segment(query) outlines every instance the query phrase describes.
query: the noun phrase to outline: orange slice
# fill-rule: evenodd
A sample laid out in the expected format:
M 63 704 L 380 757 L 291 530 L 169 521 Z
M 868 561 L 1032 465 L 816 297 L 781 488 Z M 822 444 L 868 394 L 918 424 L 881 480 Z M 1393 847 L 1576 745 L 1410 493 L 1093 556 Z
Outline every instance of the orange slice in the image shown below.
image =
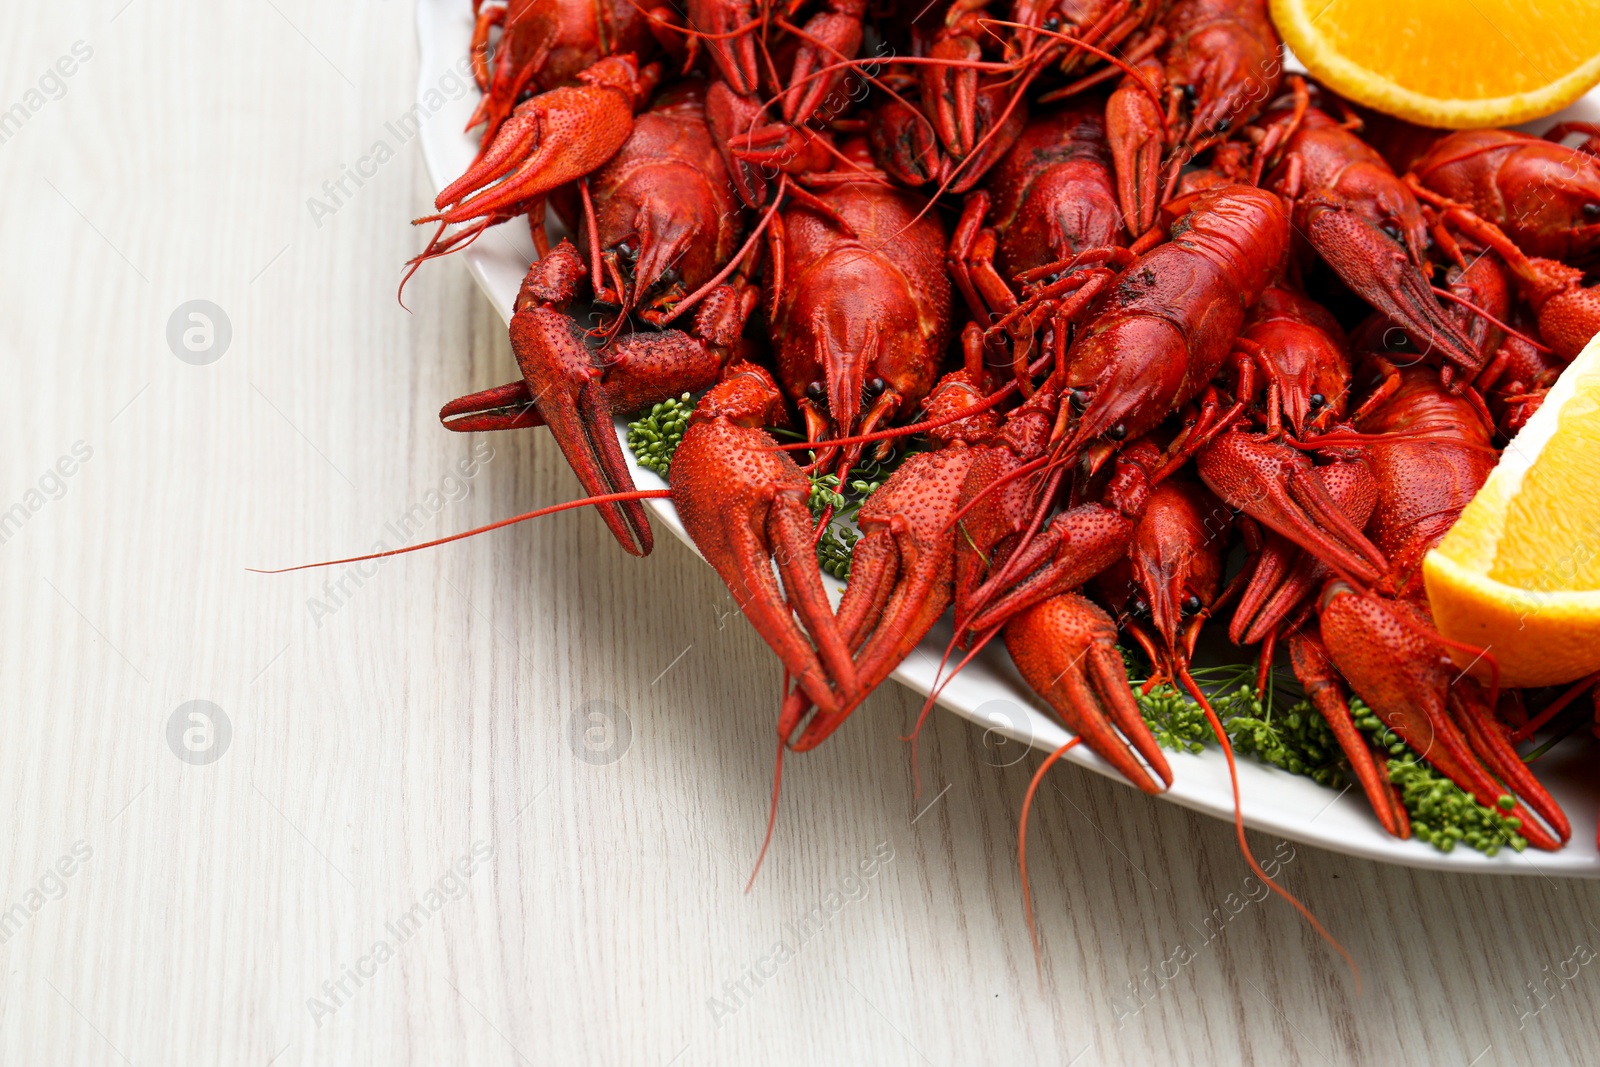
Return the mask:
M 1488 649 L 1500 666 L 1502 684 L 1510 686 L 1553 685 L 1573 681 L 1600 669 L 1600 338 L 1595 338 L 1565 370 L 1540 407 L 1505 450 L 1495 469 L 1444 539 L 1424 560 L 1425 585 L 1437 626 L 1446 637 Z M 1480 667 L 1473 674 L 1488 678 Z
M 1315 77 L 1348 98 L 1415 123 L 1448 128 L 1470 128 L 1516 124 L 1565 108 L 1600 81 L 1600 5 L 1591 0 L 1394 0 L 1270 0 L 1271 15 L 1284 40 Z

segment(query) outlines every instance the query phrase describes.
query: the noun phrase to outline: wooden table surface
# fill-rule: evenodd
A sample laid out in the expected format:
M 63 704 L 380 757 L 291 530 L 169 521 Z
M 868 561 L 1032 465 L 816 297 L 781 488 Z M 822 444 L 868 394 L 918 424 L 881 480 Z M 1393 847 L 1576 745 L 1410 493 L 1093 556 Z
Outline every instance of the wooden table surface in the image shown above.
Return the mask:
M 0 1064 L 1023 1063 L 1502 1064 L 1598 1061 L 1600 885 L 1542 877 L 1470 878 L 1390 868 L 1253 835 L 1253 846 L 1360 961 L 1363 987 L 1289 906 L 1257 895 L 1229 828 L 1068 766 L 1051 774 L 1034 810 L 1031 859 L 1042 967 L 1036 972 L 1015 867 L 1018 805 L 1036 760 L 941 712 L 922 735 L 919 796 L 903 734 L 920 701 L 887 686 L 823 749 L 788 763 L 775 842 L 752 892 L 744 891 L 766 820 L 780 672 L 711 572 L 668 535 L 648 561 L 624 557 L 593 514 L 574 513 L 369 568 L 266 577 L 245 571 L 425 539 L 579 494 L 547 435 L 452 436 L 435 421 L 441 401 L 513 376 L 505 330 L 460 263 L 431 264 L 395 302 L 399 264 L 417 249 L 428 189 L 416 144 L 396 134 L 413 100 L 416 47 L 408 2 L 93 0 L 80 4 L 12 4 L 0 45 L 0 293 L 8 412 L 0 424 L 0 805 Z

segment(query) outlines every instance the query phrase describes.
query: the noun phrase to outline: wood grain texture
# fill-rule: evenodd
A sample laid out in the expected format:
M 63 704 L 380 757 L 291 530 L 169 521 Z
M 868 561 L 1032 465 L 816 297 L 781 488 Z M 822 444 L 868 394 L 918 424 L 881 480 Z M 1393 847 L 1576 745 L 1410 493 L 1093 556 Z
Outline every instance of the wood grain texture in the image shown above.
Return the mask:
M 410 513 L 431 536 L 577 495 L 577 484 L 543 434 L 502 435 L 470 481 L 449 481 L 476 443 L 437 426 L 441 401 L 512 376 L 504 330 L 459 263 L 431 264 L 396 305 L 398 265 L 421 244 L 404 222 L 424 209 L 427 183 L 414 145 L 401 145 L 326 218 L 306 204 L 370 151 L 411 104 L 416 51 L 407 3 L 95 1 L 82 5 L 12 4 L 0 45 L 0 106 L 11 107 L 80 39 L 94 54 L 0 146 L 1 344 L 10 403 L 0 426 L 0 512 L 41 488 L 42 505 L 0 545 L 0 907 L 23 911 L 0 945 L 0 1062 L 7 1064 L 476 1064 L 1467 1063 L 1594 1062 L 1600 967 L 1566 964 L 1578 946 L 1600 944 L 1600 886 L 1570 880 L 1464 878 L 1377 866 L 1299 846 L 1282 877 L 1362 963 L 1364 991 L 1289 907 L 1273 899 L 1211 923 L 1250 892 L 1231 829 L 1066 766 L 1040 792 L 1031 845 L 1043 969 L 1036 974 L 1015 867 L 1018 803 L 1036 760 L 941 712 L 922 734 L 920 796 L 901 741 L 920 702 L 886 687 L 824 748 L 788 764 L 776 841 L 752 892 L 743 892 L 765 822 L 780 672 L 709 570 L 668 536 L 645 562 L 623 556 L 593 515 L 573 513 L 379 566 L 313 611 L 341 570 L 266 577 L 245 571 L 364 550 Z M 179 362 L 165 340 L 173 309 L 202 297 L 226 310 L 232 345 L 207 367 Z M 224 708 L 233 736 L 221 758 L 205 767 L 179 761 L 166 741 L 174 709 L 199 698 Z M 93 456 L 59 484 L 45 473 L 80 440 Z M 1526 983 L 1558 991 L 1536 1015 Z M 609 705 L 612 734 L 580 716 Z M 381 939 L 393 955 L 361 964 Z

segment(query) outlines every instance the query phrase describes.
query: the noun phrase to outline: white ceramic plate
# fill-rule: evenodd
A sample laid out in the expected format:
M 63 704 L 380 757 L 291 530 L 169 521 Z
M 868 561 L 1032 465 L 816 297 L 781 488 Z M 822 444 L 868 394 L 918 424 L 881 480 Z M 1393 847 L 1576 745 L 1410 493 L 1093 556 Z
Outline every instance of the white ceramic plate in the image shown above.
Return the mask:
M 1484 873 L 1561 875 L 1600 878 L 1600 854 L 1595 846 L 1600 787 L 1593 742 L 1580 732 L 1540 760 L 1538 773 L 1573 822 L 1572 842 L 1557 854 L 1504 850 L 1493 858 L 1463 847 L 1443 854 L 1425 842 L 1395 840 L 1383 832 L 1358 789 L 1339 794 L 1307 779 L 1241 758 L 1238 765 L 1244 820 L 1250 827 L 1339 852 L 1407 866 Z M 421 58 L 418 99 L 424 117 L 420 141 L 435 190 L 462 174 L 475 155 L 476 139 L 462 130 L 478 100 L 465 64 L 473 25 L 468 0 L 417 0 Z M 979 657 L 942 691 L 939 704 L 993 732 L 1049 752 L 1069 739 L 1018 675 L 1002 649 Z M 520 219 L 488 232 L 456 259 L 464 260 L 488 297 L 509 323 L 516 293 L 534 254 L 526 225 Z M 1233 820 L 1232 794 L 1225 761 L 1219 750 L 1209 749 L 1201 755 L 1167 753 L 1176 781 L 1162 798 L 1225 820 Z M 940 625 L 891 677 L 921 694 L 929 693 L 951 627 Z M 1125 783 L 1111 767 L 1084 746 L 1076 746 L 1062 758 Z M 687 543 L 686 533 L 669 501 L 648 501 L 657 521 Z M 1564 118 L 1600 120 L 1600 92 L 1595 92 L 1564 114 Z M 665 486 L 663 479 L 636 465 L 625 447 L 636 483 L 642 488 Z M 449 269 L 438 262 L 425 269 Z M 507 380 L 516 372 L 508 363 Z

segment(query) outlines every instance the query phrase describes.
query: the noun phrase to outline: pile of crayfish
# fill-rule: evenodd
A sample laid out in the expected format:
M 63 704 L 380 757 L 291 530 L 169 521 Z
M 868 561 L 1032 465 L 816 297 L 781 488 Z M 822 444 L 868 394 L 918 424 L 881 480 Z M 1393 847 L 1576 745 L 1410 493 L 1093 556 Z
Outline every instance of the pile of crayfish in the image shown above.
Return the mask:
M 1543 138 L 1506 130 L 1431 131 L 1368 113 L 1289 71 L 1264 0 L 1010 0 L 942 0 L 900 8 L 895 0 L 689 0 L 685 11 L 624 0 L 473 0 L 480 154 L 438 197 L 421 263 L 467 246 L 490 227 L 525 217 L 539 254 L 521 286 L 509 332 L 521 379 L 444 405 L 444 426 L 463 433 L 547 426 L 590 497 L 621 547 L 644 556 L 654 541 L 642 500 L 669 497 L 693 540 L 785 669 L 777 750 L 809 751 L 830 736 L 948 612 L 953 670 L 998 637 L 1024 679 L 1078 739 L 1148 794 L 1170 787 L 1173 773 L 1140 708 L 1120 636 L 1149 665 L 1143 687 L 1182 686 L 1234 754 L 1190 663 L 1203 628 L 1214 618 L 1236 646 L 1257 648 L 1263 688 L 1275 657 L 1284 659 L 1388 834 L 1411 833 L 1388 756 L 1355 721 L 1366 714 L 1538 849 L 1561 848 L 1570 822 L 1514 747 L 1581 693 L 1503 689 L 1490 652 L 1447 641 L 1433 628 L 1419 570 L 1566 364 L 1600 327 L 1600 291 L 1583 284 L 1600 247 L 1600 128 L 1562 123 Z M 636 487 L 612 420 L 687 394 L 699 396 L 664 469 L 668 489 Z M 883 473 L 854 504 L 848 585 L 833 602 L 816 555 L 836 508 L 813 506 L 820 486 L 842 491 L 865 465 Z M 550 244 L 551 212 L 573 237 Z

